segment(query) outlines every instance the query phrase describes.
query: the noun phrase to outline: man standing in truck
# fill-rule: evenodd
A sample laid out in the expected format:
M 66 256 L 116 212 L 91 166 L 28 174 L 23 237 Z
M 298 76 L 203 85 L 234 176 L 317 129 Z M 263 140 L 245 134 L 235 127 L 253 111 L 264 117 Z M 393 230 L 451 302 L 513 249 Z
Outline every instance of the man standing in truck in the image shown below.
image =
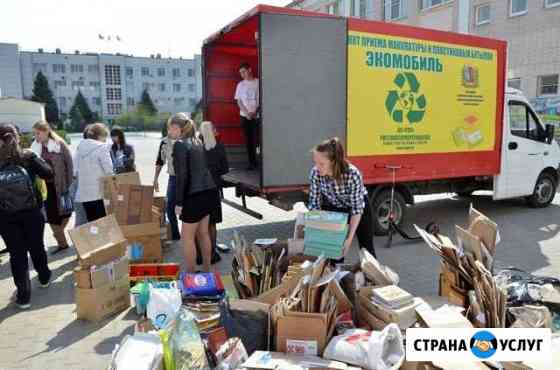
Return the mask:
M 235 99 L 239 107 L 240 111 L 241 124 L 245 134 L 246 146 L 249 162 L 249 170 L 255 170 L 257 167 L 257 155 L 256 151 L 257 143 L 258 124 L 259 92 L 259 81 L 253 75 L 251 67 L 248 63 L 241 63 L 239 70 L 242 80 L 237 85 L 235 93 Z

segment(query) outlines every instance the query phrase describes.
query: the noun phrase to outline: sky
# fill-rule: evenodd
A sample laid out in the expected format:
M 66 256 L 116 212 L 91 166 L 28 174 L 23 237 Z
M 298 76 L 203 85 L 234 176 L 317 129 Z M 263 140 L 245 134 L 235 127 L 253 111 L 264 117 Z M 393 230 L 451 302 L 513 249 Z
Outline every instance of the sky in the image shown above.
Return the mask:
M 203 40 L 256 5 L 261 4 L 284 6 L 291 0 L 94 0 L 0 0 L 0 43 L 18 43 L 21 50 L 36 50 L 41 47 L 46 51 L 53 51 L 58 48 L 67 53 L 72 53 L 76 50 L 87 52 L 125 53 L 137 56 L 146 56 L 159 53 L 166 57 L 176 57 L 191 58 L 195 53 L 199 54 Z M 105 40 L 98 39 L 100 34 L 104 36 Z M 116 41 L 116 35 L 120 38 L 120 42 Z M 111 35 L 111 41 L 106 40 Z

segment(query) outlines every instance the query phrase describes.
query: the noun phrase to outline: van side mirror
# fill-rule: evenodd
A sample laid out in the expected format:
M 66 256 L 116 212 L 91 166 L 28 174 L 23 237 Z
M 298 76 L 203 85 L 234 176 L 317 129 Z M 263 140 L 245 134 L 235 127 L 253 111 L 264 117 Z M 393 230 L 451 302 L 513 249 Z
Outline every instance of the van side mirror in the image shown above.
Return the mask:
M 546 139 L 548 144 L 552 143 L 554 139 L 555 133 L 555 126 L 551 124 L 547 124 L 546 127 Z

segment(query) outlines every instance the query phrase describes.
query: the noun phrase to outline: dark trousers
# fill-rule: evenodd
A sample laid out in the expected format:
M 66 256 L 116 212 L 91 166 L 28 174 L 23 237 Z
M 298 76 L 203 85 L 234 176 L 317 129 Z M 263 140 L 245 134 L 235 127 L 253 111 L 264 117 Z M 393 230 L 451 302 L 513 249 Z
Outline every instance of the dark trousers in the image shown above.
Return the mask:
M 365 195 L 365 208 L 363 213 L 359 224 L 356 231 L 356 235 L 360 247 L 365 249 L 375 257 L 376 257 L 373 238 L 374 234 L 373 232 L 372 217 L 371 208 L 368 197 Z M 327 211 L 347 213 L 350 214 L 351 209 L 339 208 L 334 206 L 327 202 L 328 201 L 323 200 L 323 204 L 320 209 Z M 350 223 L 350 216 L 349 221 Z
M 86 214 L 87 221 L 92 222 L 97 220 L 106 216 L 106 212 L 104 203 L 102 199 L 98 200 L 92 201 L 82 203 Z
M 44 217 L 40 209 L 21 212 L 7 216 L 0 216 L 0 235 L 4 241 L 8 250 L 10 257 L 10 264 L 13 278 L 17 291 L 17 297 L 19 302 L 28 303 L 31 296 L 31 286 L 29 274 L 28 257 L 28 253 L 30 255 L 32 262 L 41 283 L 47 283 L 51 276 L 51 272 L 48 266 L 47 257 L 44 244 L 44 234 L 45 222 Z
M 249 166 L 257 168 L 257 156 L 256 149 L 258 142 L 258 123 L 257 119 L 248 119 L 241 116 L 241 123 L 245 134 L 246 144 L 246 149 L 248 154 Z
M 168 222 L 170 223 L 172 235 L 172 240 L 180 240 L 181 236 L 178 225 L 177 215 L 175 210 L 176 206 L 176 176 L 170 176 L 169 177 L 166 198 L 166 211 Z

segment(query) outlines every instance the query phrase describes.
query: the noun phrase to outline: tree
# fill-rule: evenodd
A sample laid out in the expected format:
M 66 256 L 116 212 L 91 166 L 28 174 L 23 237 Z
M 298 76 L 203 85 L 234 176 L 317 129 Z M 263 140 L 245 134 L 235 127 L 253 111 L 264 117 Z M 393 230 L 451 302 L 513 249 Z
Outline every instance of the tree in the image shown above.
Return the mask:
M 85 121 L 81 112 L 79 108 L 76 104 L 74 104 L 71 109 L 69 113 L 69 115 L 71 123 L 71 127 L 73 131 L 82 132 L 84 129 L 86 125 Z
M 31 100 L 37 102 L 45 104 L 45 112 L 46 118 L 49 123 L 54 124 L 59 121 L 59 113 L 57 104 L 52 92 L 49 86 L 48 80 L 41 71 L 39 71 L 34 81 L 33 94 Z
M 72 122 L 72 126 L 74 130 L 81 131 L 85 128 L 85 125 L 90 124 L 96 122 L 98 118 L 96 113 L 91 111 L 87 102 L 80 90 L 74 100 L 74 102 L 70 110 L 70 118 Z
M 144 110 L 147 114 L 151 115 L 155 115 L 158 112 L 151 98 L 147 89 L 144 89 L 143 94 L 142 92 L 141 100 L 139 104 L 140 108 Z

